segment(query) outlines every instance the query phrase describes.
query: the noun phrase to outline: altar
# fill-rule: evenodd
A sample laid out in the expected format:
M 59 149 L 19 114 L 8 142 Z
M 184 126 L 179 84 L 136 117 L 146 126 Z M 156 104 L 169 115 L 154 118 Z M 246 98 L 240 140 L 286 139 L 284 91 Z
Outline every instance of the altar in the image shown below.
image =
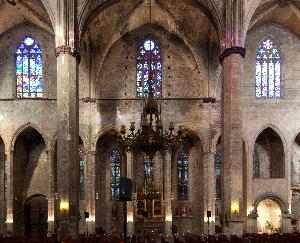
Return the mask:
M 148 238 L 153 239 L 158 239 L 160 236 L 160 234 L 164 234 L 164 222 L 136 222 L 135 225 L 136 234 L 140 237 Z

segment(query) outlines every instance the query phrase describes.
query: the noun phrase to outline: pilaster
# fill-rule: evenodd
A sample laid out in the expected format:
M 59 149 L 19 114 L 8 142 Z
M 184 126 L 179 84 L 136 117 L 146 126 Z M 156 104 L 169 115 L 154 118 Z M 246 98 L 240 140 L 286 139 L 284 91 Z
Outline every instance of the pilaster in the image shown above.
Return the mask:
M 6 234 L 7 236 L 11 236 L 14 234 L 13 229 L 13 223 L 14 219 L 13 210 L 13 199 L 14 201 L 13 192 L 13 172 L 12 174 L 13 168 L 13 155 L 14 151 L 12 149 L 11 151 L 7 151 L 7 176 L 7 197 L 6 212 L 7 210 L 6 217 Z

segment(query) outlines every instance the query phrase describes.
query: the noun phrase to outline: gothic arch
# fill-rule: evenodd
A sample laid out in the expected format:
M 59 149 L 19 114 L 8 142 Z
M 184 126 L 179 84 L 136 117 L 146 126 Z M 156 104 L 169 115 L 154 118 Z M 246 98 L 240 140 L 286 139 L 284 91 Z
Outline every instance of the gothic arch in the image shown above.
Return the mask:
M 204 61 L 197 47 L 184 31 L 180 27 L 176 22 L 173 15 L 161 4 L 158 2 L 155 6 L 159 12 L 160 18 L 154 19 L 155 24 L 153 24 L 154 27 L 157 26 L 167 31 L 168 33 L 173 34 L 183 41 L 185 45 L 191 52 L 192 56 L 196 63 L 196 69 L 199 73 L 199 80 L 203 80 L 203 92 L 206 93 L 208 92 L 208 83 L 207 79 L 203 76 L 206 73 L 200 72 L 205 65 Z M 143 5 L 143 1 L 141 1 L 133 7 L 128 14 L 124 19 L 115 29 L 114 34 L 111 35 L 99 55 L 97 55 L 96 60 L 95 80 L 99 80 L 103 64 L 109 52 L 113 46 L 115 44 L 125 35 L 133 31 L 137 30 L 149 22 L 143 18 L 136 18 L 136 15 L 139 15 L 147 10 L 139 6 Z M 100 5 L 99 8 L 103 9 L 107 9 L 110 5 L 116 2 L 112 0 L 107 2 Z M 91 16 L 90 19 L 85 25 L 84 29 L 86 29 L 93 24 L 93 20 Z M 205 16 L 212 25 L 211 21 L 206 15 L 201 8 L 201 13 Z M 94 12 L 96 17 L 102 11 Z M 141 21 L 131 21 L 131 19 L 137 19 Z M 192 5 L 195 6 L 196 2 Z
M 191 125 L 185 124 L 183 124 L 183 129 L 187 131 L 187 133 L 194 136 L 198 138 L 202 146 L 203 152 L 208 151 L 210 145 L 205 136 L 201 131 L 195 128 Z
M 251 144 L 251 150 L 254 151 L 254 146 L 257 139 L 262 132 L 268 128 L 272 129 L 280 138 L 282 142 L 284 150 L 284 155 L 286 155 L 287 149 L 287 143 L 285 137 L 281 131 L 278 127 L 272 124 L 266 124 L 259 130 L 255 134 L 255 135 L 252 140 L 250 140 L 249 144 Z
M 109 124 L 107 125 L 100 130 L 100 131 L 95 137 L 92 142 L 92 151 L 96 151 L 96 147 L 98 142 L 100 138 L 107 134 L 112 133 L 113 133 L 117 134 L 118 132 L 117 128 L 111 124 Z
M 79 38 L 81 40 L 85 30 L 88 25 L 92 20 L 95 16 L 96 16 L 102 11 L 119 2 L 117 0 L 103 1 L 97 6 L 94 0 L 85 0 L 85 1 L 81 10 L 79 14 L 78 22 Z M 205 14 L 212 24 L 217 32 L 217 33 L 220 38 L 222 31 L 222 25 L 220 17 L 215 3 L 214 0 L 202 1 L 204 0 L 193 0 L 193 4 L 195 5 Z M 141 5 L 143 1 L 140 1 L 137 5 Z M 44 0 L 42 1 L 46 1 L 48 0 Z
M 45 143 L 46 147 L 46 148 L 50 148 L 51 144 L 50 140 L 45 136 L 40 128 L 36 125 L 30 122 L 29 122 L 18 128 L 14 134 L 10 143 L 10 152 L 13 152 L 14 150 L 14 146 L 16 141 L 20 134 L 21 134 L 26 131 L 26 130 L 31 128 L 37 131 L 42 137 Z
M 262 178 L 266 179 L 275 178 L 285 178 L 287 173 L 286 172 L 287 155 L 285 154 L 286 148 L 283 137 L 276 130 L 278 129 L 273 129 L 273 126 L 265 126 L 256 137 L 252 147 L 253 157 L 252 163 L 253 169 L 253 178 Z

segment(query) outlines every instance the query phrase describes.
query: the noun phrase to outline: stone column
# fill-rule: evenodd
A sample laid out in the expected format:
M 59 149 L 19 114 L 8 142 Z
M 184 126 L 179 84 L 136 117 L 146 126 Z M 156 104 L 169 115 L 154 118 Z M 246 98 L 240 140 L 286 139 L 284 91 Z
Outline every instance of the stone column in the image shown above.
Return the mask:
M 13 191 L 13 154 L 14 152 L 12 147 L 12 150 L 6 152 L 7 156 L 6 167 L 7 165 L 7 197 L 6 212 L 7 210 L 6 217 L 6 235 L 8 236 L 12 236 L 14 232 L 13 231 L 13 217 L 14 219 L 13 210 L 13 202 L 14 198 Z
M 254 210 L 248 214 L 247 219 L 247 233 L 257 233 L 257 220 L 258 214 L 257 216 L 257 211 L 254 211 Z
M 51 186 L 50 186 L 47 197 L 48 197 L 48 227 L 47 236 L 50 237 L 55 233 L 54 225 L 55 219 L 55 176 L 54 159 L 55 151 L 50 149 L 48 149 L 47 152 L 47 161 L 50 165 L 51 167 L 51 171 L 49 171 L 50 177 Z
M 224 50 L 221 56 L 222 66 L 222 150 L 222 215 L 224 224 L 223 227 L 223 233 L 230 235 L 235 234 L 240 236 L 243 232 L 244 217 L 243 180 L 243 149 L 242 126 L 241 98 L 242 94 L 242 81 L 243 59 L 245 55 L 245 48 L 235 46 Z
M 204 234 L 208 234 L 208 222 L 207 211 L 211 211 L 211 215 L 209 225 L 209 234 L 212 235 L 215 233 L 215 205 L 216 183 L 216 179 L 214 167 L 214 155 L 215 151 L 209 150 L 204 153 L 203 163 L 204 161 L 204 171 L 203 180 L 205 187 L 204 204 Z
M 172 201 L 171 182 L 171 153 L 170 151 L 166 151 L 165 153 L 164 168 L 164 191 L 165 211 L 165 234 L 167 237 L 172 235 Z
M 130 236 L 134 234 L 135 233 L 134 220 L 134 212 L 133 205 L 131 201 L 127 202 L 127 235 Z M 132 152 L 127 152 L 127 178 L 133 179 L 133 169 L 134 157 Z
M 96 201 L 95 194 L 95 156 L 96 152 L 94 151 L 88 151 L 87 153 L 86 174 L 85 194 L 86 206 L 86 210 L 89 214 L 89 218 L 87 219 L 86 219 L 88 231 L 89 234 L 95 234 L 95 199 Z
M 283 212 L 282 215 L 282 227 L 283 233 L 289 233 L 293 232 L 292 223 L 291 225 L 292 215 L 289 213 L 291 212 L 286 211 L 288 212 Z
M 57 178 L 58 200 L 58 224 L 59 228 L 58 233 L 59 238 L 69 236 L 75 239 L 78 238 L 79 232 L 79 155 L 78 151 L 79 145 L 79 120 L 78 115 L 79 111 L 78 100 L 78 64 L 80 60 L 80 56 L 77 50 L 77 27 L 76 0 L 57 0 L 57 11 L 55 31 L 56 41 L 55 55 L 57 56 L 57 138 Z
M 239 235 L 243 234 L 244 220 L 246 214 L 245 210 L 243 192 L 243 149 L 242 126 L 242 106 L 241 102 L 242 92 L 243 64 L 243 59 L 247 51 L 243 47 L 245 38 L 243 26 L 245 2 L 244 0 L 227 0 L 224 5 L 225 11 L 224 32 L 222 33 L 220 62 L 222 65 L 222 101 L 221 112 L 222 134 L 222 206 L 223 228 L 223 233 L 227 235 Z

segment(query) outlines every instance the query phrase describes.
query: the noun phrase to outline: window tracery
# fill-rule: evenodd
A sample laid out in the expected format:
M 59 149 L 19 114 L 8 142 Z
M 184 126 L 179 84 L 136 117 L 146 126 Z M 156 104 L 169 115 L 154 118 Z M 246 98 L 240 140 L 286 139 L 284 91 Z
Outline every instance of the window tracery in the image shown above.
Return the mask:
M 137 57 L 136 62 L 137 67 L 136 68 L 137 75 L 136 78 L 136 87 L 137 97 L 148 97 L 149 87 L 149 83 L 151 83 L 154 97 L 162 97 L 162 61 L 161 54 L 159 46 L 156 41 L 150 39 L 146 39 L 139 48 Z
M 31 37 L 25 37 L 19 44 L 16 50 L 16 81 L 17 97 L 22 98 L 29 98 L 42 97 L 43 85 L 42 83 L 43 79 L 42 70 L 43 66 L 42 59 L 42 52 L 39 44 L 36 40 Z
M 256 61 L 256 98 L 278 98 L 282 96 L 282 59 L 278 48 L 276 44 L 271 37 L 268 37 L 261 42 L 257 52 Z

